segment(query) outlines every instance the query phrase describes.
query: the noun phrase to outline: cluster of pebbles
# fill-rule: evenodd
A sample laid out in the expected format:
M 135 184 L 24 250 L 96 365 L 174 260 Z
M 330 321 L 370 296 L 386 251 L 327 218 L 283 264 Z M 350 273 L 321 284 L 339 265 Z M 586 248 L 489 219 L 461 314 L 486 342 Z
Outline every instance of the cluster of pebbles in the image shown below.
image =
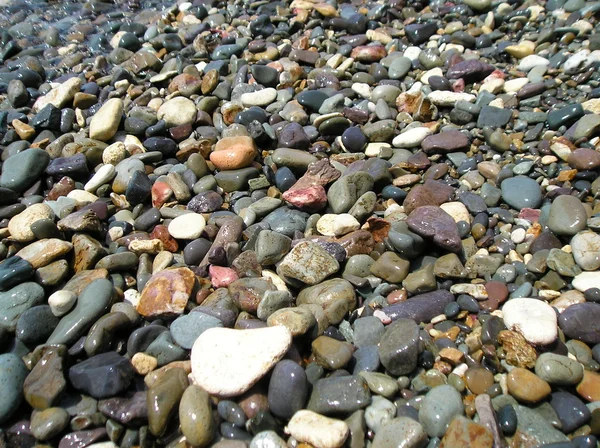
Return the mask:
M 0 447 L 112 447 L 331 448 L 460 448 L 596 448 L 600 427 L 600 148 L 600 2 L 580 0 L 336 1 L 197 0 L 172 4 L 152 0 L 78 3 L 2 0 L 0 11 L 0 349 Z

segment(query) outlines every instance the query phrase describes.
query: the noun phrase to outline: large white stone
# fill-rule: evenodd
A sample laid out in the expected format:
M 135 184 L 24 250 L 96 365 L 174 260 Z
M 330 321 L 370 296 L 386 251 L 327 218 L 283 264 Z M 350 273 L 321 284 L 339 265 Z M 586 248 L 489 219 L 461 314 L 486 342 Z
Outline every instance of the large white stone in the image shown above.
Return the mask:
M 183 97 L 176 97 L 164 103 L 157 111 L 157 118 L 164 120 L 168 128 L 188 124 L 192 124 L 196 119 L 197 111 L 194 102 L 187 98 Z
M 572 283 L 573 287 L 580 291 L 584 292 L 588 289 L 593 288 L 600 288 L 600 272 L 583 272 L 573 278 Z
M 425 127 L 417 127 L 408 130 L 395 137 L 392 142 L 393 146 L 399 148 L 412 148 L 420 145 L 423 140 L 428 136 L 432 134 L 432 129 Z
M 33 107 L 34 113 L 39 111 L 49 104 L 51 104 L 60 109 L 68 105 L 73 99 L 76 93 L 80 91 L 82 83 L 81 79 L 78 77 L 72 77 L 67 80 L 43 96 L 37 99 Z
M 518 71 L 528 72 L 535 67 L 540 66 L 546 66 L 550 64 L 549 60 L 538 55 L 529 55 L 520 60 L 519 64 L 517 67 Z
M 527 341 L 535 345 L 546 345 L 552 343 L 556 339 L 558 332 L 557 317 L 553 308 L 545 302 L 541 300 L 528 298 L 516 298 L 506 302 L 502 308 L 504 323 L 508 329 L 519 332 Z
M 206 224 L 206 221 L 202 215 L 195 213 L 187 213 L 174 218 L 171 222 L 168 227 L 169 234 L 174 238 L 188 240 L 199 238 Z
M 266 106 L 272 103 L 276 99 L 277 95 L 276 89 L 272 88 L 266 88 L 258 91 L 243 93 L 240 98 L 242 103 L 244 107 L 259 106 Z
M 351 232 L 360 228 L 360 224 L 355 217 L 347 213 L 341 214 L 325 214 L 319 219 L 316 226 L 319 233 L 326 236 L 334 236 L 339 237 Z
M 94 114 L 90 122 L 89 133 L 90 138 L 102 141 L 108 141 L 115 135 L 118 129 L 124 109 L 124 105 L 122 100 L 118 98 L 111 98 L 103 104 L 101 108 Z
M 572 253 L 575 261 L 583 270 L 592 271 L 596 270 L 600 268 L 600 235 L 592 231 L 582 231 L 573 236 L 571 243 Z
M 462 92 L 444 91 L 433 91 L 429 93 L 427 97 L 431 102 L 437 106 L 441 106 L 446 107 L 453 106 L 459 101 L 475 102 L 476 96 L 474 95 Z
M 241 330 L 225 328 L 211 328 L 200 335 L 193 345 L 191 355 L 191 376 L 194 383 L 206 390 L 210 394 L 222 397 L 231 397 L 239 395 L 248 390 L 258 381 L 281 359 L 291 346 L 292 336 L 289 330 L 282 326 L 269 327 L 249 330 Z
M 338 448 L 343 445 L 349 434 L 349 426 L 343 421 L 326 417 L 308 410 L 300 410 L 295 413 L 290 420 L 286 428 L 286 432 L 299 442 L 303 442 L 319 448 Z

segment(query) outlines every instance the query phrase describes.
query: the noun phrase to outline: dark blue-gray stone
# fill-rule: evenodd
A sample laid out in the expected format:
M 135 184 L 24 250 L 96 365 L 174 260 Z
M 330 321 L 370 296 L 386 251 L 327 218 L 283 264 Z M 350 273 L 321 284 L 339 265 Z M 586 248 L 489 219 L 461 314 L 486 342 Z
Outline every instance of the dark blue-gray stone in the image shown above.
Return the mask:
M 303 408 L 306 402 L 308 391 L 308 381 L 304 369 L 295 362 L 290 360 L 281 360 L 275 367 L 271 376 L 268 391 L 268 401 L 270 411 L 277 417 L 284 419 L 288 419 L 297 411 Z
M 74 388 L 81 391 L 95 398 L 105 398 L 115 396 L 126 390 L 130 383 L 134 375 L 134 371 L 130 361 L 126 358 L 121 356 L 116 352 L 107 352 L 92 357 L 82 362 L 75 365 L 69 369 L 69 379 Z
M 542 202 L 542 192 L 540 187 L 535 180 L 524 176 L 517 176 L 503 180 L 501 185 L 502 197 L 505 202 L 510 206 L 518 210 L 525 208 L 538 208 Z
M 357 410 L 364 408 L 370 404 L 371 396 L 368 386 L 363 378 L 358 376 L 343 376 L 339 377 L 331 377 L 320 379 L 314 384 L 311 396 L 306 409 L 324 415 L 332 415 L 343 413 L 351 413 Z
M 32 282 L 26 282 L 18 285 L 8 291 L 0 293 L 0 324 L 11 332 L 15 331 L 18 319 L 27 310 L 37 305 L 41 305 L 44 301 L 45 297 L 44 291 L 42 287 L 36 283 Z
M 550 403 L 557 415 L 561 423 L 563 433 L 570 433 L 587 423 L 590 420 L 591 412 L 582 400 L 570 393 L 561 391 L 553 393 L 550 398 Z
M 383 308 L 382 311 L 393 320 L 404 318 L 412 319 L 417 323 L 428 322 L 434 317 L 443 313 L 444 309 L 448 303 L 454 301 L 454 296 L 448 290 L 439 290 L 428 293 L 417 295 L 403 302 L 397 303 Z
M 24 363 L 17 355 L 10 353 L 0 355 L 0 395 L 2 398 L 0 401 L 0 423 L 4 423 L 18 408 L 23 398 L 23 384 L 29 372 Z
M 402 318 L 395 321 L 388 326 L 379 343 L 379 355 L 382 365 L 391 373 L 396 376 L 406 375 L 412 372 L 417 366 L 419 351 L 419 326 L 411 319 Z
M 58 324 L 59 320 L 52 312 L 50 306 L 46 305 L 40 305 L 31 308 L 22 313 L 17 322 L 15 336 L 21 340 L 24 344 L 34 346 L 45 341 L 49 336 Z
M 0 290 L 6 290 L 31 278 L 34 274 L 34 270 L 29 262 L 17 256 L 13 256 L 0 263 Z
M 173 340 L 182 348 L 190 350 L 198 337 L 205 331 L 211 328 L 223 326 L 222 321 L 217 318 L 201 312 L 193 312 L 179 317 L 170 325 L 170 330 Z
M 45 151 L 38 148 L 31 148 L 10 157 L 5 161 L 2 167 L 2 173 L 0 176 L 0 185 L 16 192 L 22 192 L 34 184 L 41 176 L 49 162 L 50 158 L 49 154 Z
M 512 109 L 507 109 L 486 105 L 481 108 L 481 110 L 477 122 L 477 127 L 482 128 L 488 126 L 495 128 L 501 128 L 506 126 L 509 122 L 512 117 Z

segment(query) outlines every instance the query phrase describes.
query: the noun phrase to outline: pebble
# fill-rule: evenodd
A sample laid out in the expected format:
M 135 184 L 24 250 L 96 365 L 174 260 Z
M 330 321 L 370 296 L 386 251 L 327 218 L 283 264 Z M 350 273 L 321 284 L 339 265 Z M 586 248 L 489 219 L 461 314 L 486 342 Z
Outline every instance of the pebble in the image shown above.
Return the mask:
M 522 334 L 529 343 L 536 345 L 548 345 L 556 340 L 558 328 L 556 314 L 551 306 L 540 300 L 524 298 L 510 299 L 503 307 L 503 320 L 507 328 L 514 330 Z
M 338 448 L 342 446 L 346 440 L 349 434 L 349 429 L 347 424 L 343 421 L 323 416 L 309 410 L 300 410 L 293 415 L 286 428 L 286 432 L 288 433 L 298 441 L 324 448 Z
M 600 280 L 597 241 L 600 93 L 595 69 L 599 46 L 594 2 L 554 0 L 538 4 L 468 0 L 454 4 L 422 2 L 344 4 L 295 1 L 205 4 L 130 0 L 110 3 L 42 4 L 10 0 L 0 10 L 5 33 L 0 41 L 0 88 L 6 100 L 0 112 L 0 306 L 2 353 L 24 373 L 8 379 L 2 443 L 12 446 L 51 445 L 68 446 L 354 446 L 543 446 L 547 444 L 596 446 L 598 389 Z
M 248 390 L 259 380 L 277 363 L 290 347 L 291 343 L 291 334 L 287 328 L 282 326 L 250 330 L 236 330 L 224 328 L 213 328 L 206 331 L 197 338 L 192 349 L 191 359 L 192 369 L 192 379 L 195 384 L 201 387 L 209 393 L 224 397 L 240 395 Z M 221 353 L 227 353 L 227 358 L 221 358 Z

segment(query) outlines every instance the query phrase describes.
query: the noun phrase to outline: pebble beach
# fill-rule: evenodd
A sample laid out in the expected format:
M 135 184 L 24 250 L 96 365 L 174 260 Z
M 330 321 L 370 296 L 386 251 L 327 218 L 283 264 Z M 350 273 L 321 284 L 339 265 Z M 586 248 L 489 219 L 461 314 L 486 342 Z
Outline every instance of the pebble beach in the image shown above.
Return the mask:
M 347 2 L 310 0 L 144 0 L 84 1 L 0 0 L 0 448 L 205 448 L 599 448 L 600 431 L 600 1 L 577 0 L 352 0 Z

